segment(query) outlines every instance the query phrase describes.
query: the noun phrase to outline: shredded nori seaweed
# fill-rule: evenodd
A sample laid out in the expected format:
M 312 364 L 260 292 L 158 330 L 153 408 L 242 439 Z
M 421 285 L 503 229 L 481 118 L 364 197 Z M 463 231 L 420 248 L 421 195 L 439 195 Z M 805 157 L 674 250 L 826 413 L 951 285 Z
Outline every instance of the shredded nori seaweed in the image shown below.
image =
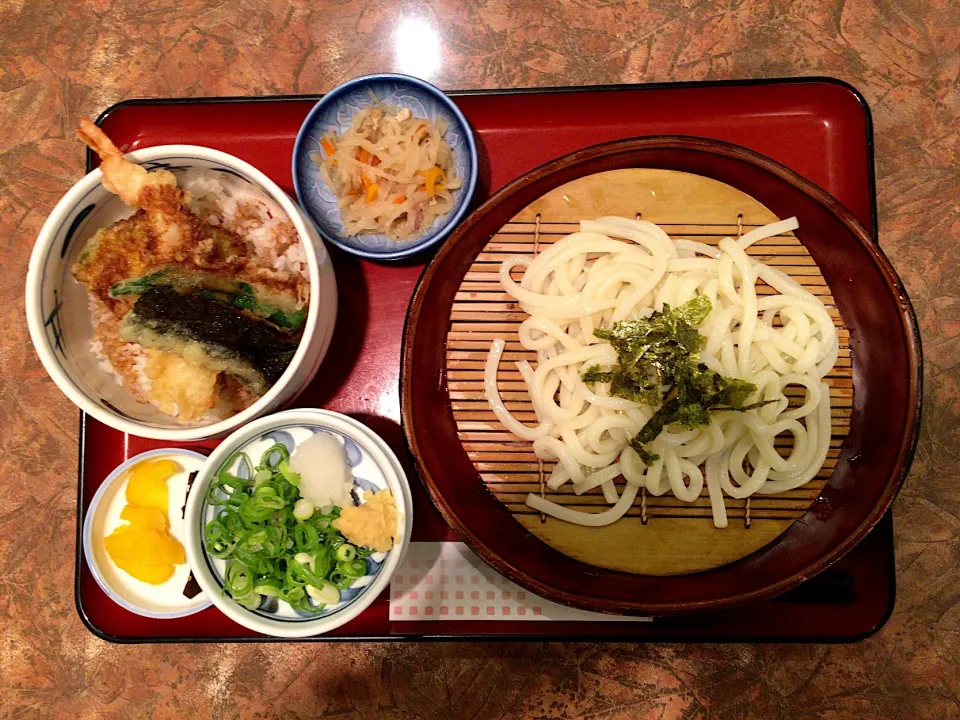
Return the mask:
M 609 394 L 659 408 L 631 442 L 645 464 L 650 465 L 660 457 L 643 447 L 656 439 L 667 425 L 675 424 L 687 429 L 709 426 L 711 411 L 723 410 L 744 411 L 760 407 L 768 403 L 762 402 L 745 405 L 746 400 L 758 390 L 751 382 L 723 376 L 697 360 L 706 338 L 696 329 L 708 316 L 713 306 L 708 297 L 699 296 L 673 310 L 666 304 L 648 318 L 614 323 L 612 328 L 595 330 L 594 335 L 611 343 L 618 353 L 618 366 L 613 371 L 604 371 L 596 364 L 581 372 L 583 382 L 611 382 Z
M 584 383 L 605 382 L 611 382 L 617 374 L 611 371 L 602 371 L 599 365 L 593 365 L 581 372 L 581 377 Z

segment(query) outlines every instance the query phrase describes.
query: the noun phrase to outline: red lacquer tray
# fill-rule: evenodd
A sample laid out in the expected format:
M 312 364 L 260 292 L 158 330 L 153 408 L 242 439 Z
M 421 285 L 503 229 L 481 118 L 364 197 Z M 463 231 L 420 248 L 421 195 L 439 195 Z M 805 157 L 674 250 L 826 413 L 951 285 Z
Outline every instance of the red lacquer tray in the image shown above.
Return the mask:
M 832 79 L 802 79 L 452 94 L 474 128 L 480 154 L 480 172 L 475 205 L 519 175 L 565 153 L 608 140 L 655 134 L 697 135 L 741 144 L 778 160 L 829 191 L 853 212 L 877 238 L 870 113 L 863 99 L 855 89 Z M 460 638 L 628 639 L 741 641 L 748 640 L 849 641 L 865 637 L 883 625 L 892 609 L 895 595 L 892 523 L 888 516 L 858 547 L 830 569 L 782 597 L 744 609 L 647 623 L 482 621 L 391 622 L 387 592 L 356 620 L 317 640 Z M 297 400 L 298 406 L 327 408 L 353 415 L 384 437 L 405 464 L 414 495 L 415 517 L 413 540 L 456 540 L 455 536 L 431 504 L 410 463 L 399 421 L 399 373 L 402 333 L 408 303 L 428 256 L 390 264 L 374 264 L 330 248 L 337 276 L 340 309 L 333 343 L 316 379 Z M 116 143 L 134 149 L 171 143 L 204 145 L 231 153 L 258 167 L 292 195 L 290 160 L 296 132 L 317 97 L 129 101 L 110 108 L 98 121 Z M 101 638 L 117 642 L 172 642 L 266 640 L 236 624 L 214 608 L 175 621 L 139 618 L 111 602 L 94 581 L 82 556 L 78 534 L 76 602 L 82 621 Z M 126 458 L 164 443 L 122 434 L 81 415 L 80 471 L 78 529 L 93 494 L 110 471 Z M 192 445 L 201 450 L 217 444 L 212 441 Z

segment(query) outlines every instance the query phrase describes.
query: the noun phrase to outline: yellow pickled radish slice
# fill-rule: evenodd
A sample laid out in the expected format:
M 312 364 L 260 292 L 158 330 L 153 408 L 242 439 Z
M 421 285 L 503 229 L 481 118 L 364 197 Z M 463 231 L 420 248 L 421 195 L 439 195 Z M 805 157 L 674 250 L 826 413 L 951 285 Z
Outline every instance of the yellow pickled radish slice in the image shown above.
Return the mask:
M 167 481 L 183 469 L 177 462 L 168 459 L 142 461 L 131 470 L 125 494 L 127 504 L 121 512 L 121 519 L 130 524 L 122 524 L 104 539 L 104 546 L 108 554 L 118 567 L 133 577 L 146 583 L 158 585 L 170 579 L 175 571 L 175 565 L 186 563 L 185 552 L 181 543 L 169 533 L 169 497 Z
M 165 532 L 152 529 L 130 525 L 119 527 L 104 539 L 105 548 L 112 559 L 149 565 L 181 564 L 185 562 L 185 551 L 180 542 Z
M 126 499 L 128 504 L 143 507 L 155 507 L 167 514 L 169 507 L 167 480 L 183 469 L 178 463 L 170 459 L 148 460 L 138 464 L 133 468 L 126 489 Z
M 169 529 L 169 521 L 168 514 L 156 507 L 148 506 L 126 505 L 121 512 L 120 518 L 128 522 L 133 526 L 139 526 L 153 529 L 164 532 Z
M 167 581 L 173 576 L 175 569 L 174 565 L 169 564 L 152 566 L 134 562 L 113 559 L 117 566 L 133 577 L 143 582 L 155 585 L 159 585 Z

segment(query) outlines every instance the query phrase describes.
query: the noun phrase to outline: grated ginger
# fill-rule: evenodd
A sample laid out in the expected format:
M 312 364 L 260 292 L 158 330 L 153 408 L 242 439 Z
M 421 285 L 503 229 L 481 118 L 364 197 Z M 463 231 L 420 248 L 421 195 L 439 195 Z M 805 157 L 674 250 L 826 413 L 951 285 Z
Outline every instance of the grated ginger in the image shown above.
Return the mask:
M 340 517 L 333 522 L 334 526 L 352 544 L 371 548 L 376 551 L 385 552 L 392 548 L 396 531 L 398 514 L 394 498 L 391 491 L 387 489 L 369 496 L 364 504 L 354 507 L 350 506 L 342 508 Z

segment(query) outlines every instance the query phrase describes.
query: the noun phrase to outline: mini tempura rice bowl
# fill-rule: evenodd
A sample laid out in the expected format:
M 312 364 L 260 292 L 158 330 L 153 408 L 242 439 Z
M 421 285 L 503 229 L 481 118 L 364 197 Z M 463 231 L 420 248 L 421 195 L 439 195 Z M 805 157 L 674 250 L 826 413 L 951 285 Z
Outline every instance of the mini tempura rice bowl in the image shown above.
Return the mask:
M 277 637 L 296 638 L 323 634 L 339 627 L 360 615 L 384 591 L 407 549 L 412 529 L 412 496 L 403 470 L 389 446 L 368 428 L 352 418 L 325 410 L 307 409 L 287 411 L 257 420 L 238 430 L 217 447 L 197 478 L 188 498 L 185 522 L 187 558 L 197 582 L 216 607 L 237 623 L 256 632 Z M 319 433 L 327 433 L 342 445 L 354 486 L 352 494 L 360 504 L 367 502 L 371 494 L 389 489 L 392 493 L 397 512 L 392 548 L 385 552 L 374 552 L 365 558 L 367 565 L 365 573 L 355 578 L 348 587 L 340 591 L 339 601 L 309 610 L 295 609 L 275 596 L 263 595 L 256 607 L 246 607 L 237 602 L 225 588 L 227 562 L 211 555 L 206 546 L 206 528 L 224 506 L 211 503 L 211 483 L 224 466 L 237 477 L 249 479 L 253 470 L 237 453 L 244 452 L 255 466 L 264 454 L 276 443 L 284 445 L 292 456 L 301 443 Z M 214 488 L 213 494 L 220 498 L 223 492 Z
M 316 374 L 332 336 L 336 312 L 336 286 L 332 266 L 322 241 L 294 202 L 277 185 L 251 165 L 225 153 L 197 146 L 169 145 L 132 152 L 126 158 L 150 170 L 167 168 L 177 176 L 179 185 L 189 188 L 196 179 L 222 178 L 223 187 L 247 187 L 284 213 L 297 232 L 302 252 L 295 256 L 310 285 L 307 316 L 296 352 L 281 376 L 249 406 L 234 414 L 219 412 L 186 423 L 148 403 L 138 401 L 103 360 L 94 337 L 95 324 L 87 289 L 72 276 L 71 269 L 88 241 L 98 231 L 135 212 L 104 187 L 99 168 L 82 178 L 56 206 L 41 230 L 30 261 L 26 292 L 26 306 L 31 339 L 49 376 L 80 409 L 115 429 L 140 436 L 173 441 L 190 441 L 225 435 L 253 419 L 288 404 Z

